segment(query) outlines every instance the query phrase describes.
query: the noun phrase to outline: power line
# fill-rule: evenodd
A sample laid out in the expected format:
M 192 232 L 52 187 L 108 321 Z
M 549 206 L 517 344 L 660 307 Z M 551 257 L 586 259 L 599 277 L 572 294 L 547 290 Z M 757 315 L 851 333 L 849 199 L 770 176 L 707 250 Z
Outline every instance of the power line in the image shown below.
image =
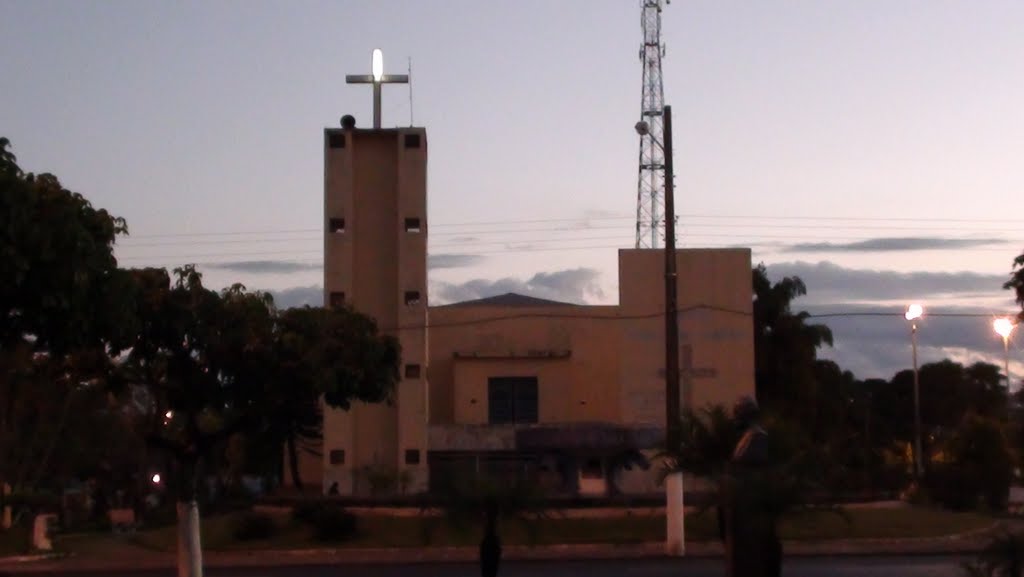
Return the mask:
M 814 220 L 828 222 L 917 222 L 983 224 L 1002 223 L 1008 225 L 1024 225 L 1024 219 L 982 219 L 923 217 L 866 217 L 844 216 L 741 215 L 684 213 L 676 215 L 679 220 L 690 219 L 773 221 L 801 221 Z M 441 228 L 476 226 L 496 226 L 551 223 L 583 223 L 602 221 L 632 220 L 636 217 L 632 215 L 609 215 L 607 216 L 587 216 L 572 218 L 484 221 L 430 224 L 432 229 Z M 267 235 L 309 233 L 323 233 L 322 228 L 307 228 L 303 229 L 261 229 L 241 231 L 220 231 L 131 235 L 125 239 L 160 238 L 182 238 L 251 235 Z M 689 223 L 688 226 L 726 227 L 749 226 L 744 224 L 713 224 Z M 891 229 L 910 230 L 906 227 L 876 227 L 858 226 L 849 228 L 883 230 Z M 442 234 L 481 234 L 467 231 Z M 783 225 L 749 225 L 772 228 Z M 993 232 L 988 228 L 975 230 L 979 232 Z M 933 229 L 917 227 L 911 230 L 931 230 Z M 538 229 L 531 229 L 527 232 L 536 232 Z M 836 228 L 821 226 L 820 228 Z

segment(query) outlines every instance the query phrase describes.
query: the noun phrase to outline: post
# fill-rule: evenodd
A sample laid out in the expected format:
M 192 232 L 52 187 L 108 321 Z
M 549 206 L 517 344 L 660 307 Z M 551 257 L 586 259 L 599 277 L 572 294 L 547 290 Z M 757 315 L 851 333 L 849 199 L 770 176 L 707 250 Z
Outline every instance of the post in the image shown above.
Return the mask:
M 373 83 L 373 96 L 374 102 L 373 125 L 373 129 L 381 129 L 381 119 L 382 91 L 381 84 L 378 80 Z
M 1003 337 L 1004 345 L 1004 371 L 1006 376 L 1007 388 L 1007 394 L 1009 398 L 1011 384 L 1011 379 L 1009 369 L 1009 358 L 1008 343 L 1009 335 Z
M 921 432 L 920 404 L 919 381 L 917 354 L 916 321 L 912 321 L 912 351 L 913 373 L 914 415 L 914 461 L 916 478 L 920 481 L 923 474 L 922 457 Z
M 672 146 L 672 131 L 671 106 L 664 106 L 663 111 L 663 149 L 665 161 L 665 205 L 664 209 L 665 227 L 665 335 L 666 415 L 666 445 L 669 451 L 678 449 L 680 442 L 680 387 L 676 256 L 675 245 L 674 182 Z M 685 552 L 683 483 L 682 472 L 674 472 L 666 477 L 666 500 L 667 528 L 666 553 L 671 556 L 682 556 Z

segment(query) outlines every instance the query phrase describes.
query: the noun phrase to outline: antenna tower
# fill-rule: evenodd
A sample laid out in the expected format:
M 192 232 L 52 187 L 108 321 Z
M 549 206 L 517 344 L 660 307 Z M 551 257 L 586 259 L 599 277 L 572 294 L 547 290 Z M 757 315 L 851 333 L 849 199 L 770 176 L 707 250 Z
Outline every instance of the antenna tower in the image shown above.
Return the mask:
M 661 62 L 666 49 L 661 40 L 661 22 L 662 0 L 641 0 L 643 41 L 639 54 L 643 66 L 642 86 L 641 118 L 637 128 L 640 135 L 636 227 L 636 248 L 657 248 L 664 231 L 664 192 L 665 164 L 663 144 L 663 113 L 664 103 Z

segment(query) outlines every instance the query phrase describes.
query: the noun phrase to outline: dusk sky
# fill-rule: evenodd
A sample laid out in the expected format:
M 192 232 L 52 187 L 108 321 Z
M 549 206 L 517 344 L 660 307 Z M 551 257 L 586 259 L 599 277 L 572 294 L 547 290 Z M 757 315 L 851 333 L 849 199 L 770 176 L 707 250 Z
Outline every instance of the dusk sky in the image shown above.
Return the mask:
M 641 76 L 639 0 L 181 2 L 0 0 L 0 135 L 9 137 L 23 169 L 57 174 L 67 186 L 128 221 L 131 236 L 118 242 L 117 255 L 124 266 L 200 264 L 210 286 L 236 283 L 277 292 L 287 305 L 317 296 L 322 279 L 323 129 L 352 113 L 361 127 L 371 123 L 371 89 L 344 84 L 344 74 L 369 74 L 371 49 L 383 48 L 386 72 L 405 73 L 412 59 L 412 111 L 408 86 L 384 86 L 384 125 L 425 125 L 429 142 L 430 297 L 435 304 L 511 291 L 577 302 L 614 303 L 617 299 L 617 249 L 633 246 Z M 676 187 L 682 246 L 749 246 L 773 276 L 800 275 L 810 291 L 796 306 L 813 312 L 898 310 L 916 300 L 932 311 L 1002 314 L 1020 310 L 1001 286 L 1024 247 L 1024 34 L 1024 2 L 879 0 L 750 2 L 676 0 L 663 14 L 665 96 L 674 109 Z M 861 377 L 886 377 L 910 364 L 907 328 L 899 317 L 827 319 L 838 345 L 828 354 Z M 922 360 L 1002 361 L 1002 346 L 986 318 L 932 318 L 921 326 Z M 1024 360 L 1023 338 L 1013 345 L 1014 363 Z

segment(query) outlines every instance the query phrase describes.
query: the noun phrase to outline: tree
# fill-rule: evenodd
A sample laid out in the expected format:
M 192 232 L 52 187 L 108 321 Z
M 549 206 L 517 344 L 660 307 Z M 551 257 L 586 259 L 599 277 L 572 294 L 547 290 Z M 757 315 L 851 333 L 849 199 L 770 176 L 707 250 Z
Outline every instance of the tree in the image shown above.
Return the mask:
M 1009 290 L 1013 290 L 1015 294 L 1015 301 L 1024 309 L 1024 253 L 1014 259 L 1012 268 L 1009 280 L 1004 283 L 1003 288 Z M 1017 317 L 1024 321 L 1024 311 Z
M 54 175 L 25 173 L 18 165 L 7 138 L 0 138 L 0 279 L 0 386 L 0 509 L 4 504 L 6 485 L 21 491 L 41 478 L 64 431 L 64 425 L 79 392 L 103 378 L 109 368 L 106 346 L 122 338 L 126 309 L 122 305 L 129 284 L 127 276 L 117 268 L 112 248 L 117 235 L 128 232 L 124 221 L 92 206 L 83 196 L 65 189 Z M 41 451 L 26 451 L 27 443 L 43 441 Z M 47 387 L 57 387 L 45 395 L 39 394 Z
M 474 476 L 465 475 L 443 485 L 437 496 L 437 504 L 441 510 L 444 520 L 457 530 L 478 526 L 482 533 L 478 551 L 478 561 L 482 577 L 495 577 L 498 573 L 502 557 L 502 543 L 499 532 L 501 521 L 511 521 L 522 523 L 532 540 L 535 536 L 537 520 L 547 517 L 547 507 L 542 489 L 534 482 L 526 478 L 505 474 L 479 474 Z M 430 537 L 432 525 L 426 527 L 426 538 Z
M 767 414 L 763 420 L 768 434 L 768 464 L 758 470 L 741 476 L 737 475 L 732 461 L 735 448 L 742 434 L 733 416 L 720 404 L 697 411 L 688 408 L 683 411 L 681 423 L 681 441 L 679 447 L 667 447 L 663 456 L 667 457 L 662 476 L 679 471 L 691 474 L 709 483 L 714 497 L 700 508 L 718 507 L 720 536 L 725 540 L 723 510 L 730 500 L 741 498 L 747 507 L 765 513 L 775 528 L 784 517 L 814 510 L 841 512 L 833 506 L 816 502 L 826 495 L 826 488 L 822 481 L 827 473 L 828 463 L 822 456 L 821 448 L 790 420 Z
M 752 272 L 754 299 L 753 305 L 755 360 L 755 381 L 758 400 L 767 409 L 773 409 L 802 420 L 814 417 L 814 406 L 808 406 L 806 399 L 813 394 L 815 383 L 814 371 L 818 348 L 825 344 L 832 346 L 832 333 L 826 325 L 808 324 L 809 315 L 805 312 L 793 313 L 790 308 L 793 300 L 806 294 L 807 288 L 799 277 L 786 277 L 774 284 L 768 279 L 766 267 L 761 263 Z
M 270 296 L 236 285 L 219 293 L 203 287 L 201 276 L 192 266 L 176 269 L 174 283 L 166 271 L 157 268 L 133 271 L 137 289 L 134 300 L 137 324 L 121 370 L 120 389 L 142 388 L 148 401 L 147 444 L 167 454 L 173 466 L 170 477 L 178 509 L 179 531 L 179 575 L 192 577 L 202 575 L 197 495 L 202 471 L 210 455 L 234 435 L 298 434 L 294 422 L 309 415 L 309 401 L 321 393 L 328 404 L 345 407 L 353 399 L 384 399 L 398 379 L 399 348 L 395 339 L 378 335 L 374 321 L 350 311 L 309 309 L 277 316 Z
M 352 401 L 381 402 L 388 399 L 400 377 L 399 370 L 401 352 L 397 338 L 378 335 L 376 323 L 370 318 L 347 307 L 315 308 L 309 306 L 284 310 L 277 316 L 273 342 L 268 363 L 274 378 L 267 384 L 266 409 L 273 417 L 268 424 L 268 436 L 278 447 L 285 446 L 288 457 L 288 466 L 294 487 L 301 490 L 302 484 L 298 468 L 298 451 L 302 448 L 309 450 L 322 437 L 320 401 L 333 408 L 348 409 Z
M 175 283 L 164 269 L 133 270 L 136 289 L 133 300 L 136 320 L 134 338 L 127 344 L 119 382 L 121 392 L 141 388 L 147 401 L 145 438 L 149 446 L 164 452 L 169 458 L 172 468 L 168 476 L 177 506 L 179 531 L 178 546 L 179 576 L 199 576 L 202 567 L 197 496 L 203 460 L 215 446 L 235 433 L 257 424 L 260 416 L 251 410 L 260 393 L 265 348 L 269 346 L 272 328 L 270 298 L 262 293 L 246 293 L 243 287 L 235 286 L 219 294 L 202 286 L 200 274 L 192 266 L 175 269 Z

